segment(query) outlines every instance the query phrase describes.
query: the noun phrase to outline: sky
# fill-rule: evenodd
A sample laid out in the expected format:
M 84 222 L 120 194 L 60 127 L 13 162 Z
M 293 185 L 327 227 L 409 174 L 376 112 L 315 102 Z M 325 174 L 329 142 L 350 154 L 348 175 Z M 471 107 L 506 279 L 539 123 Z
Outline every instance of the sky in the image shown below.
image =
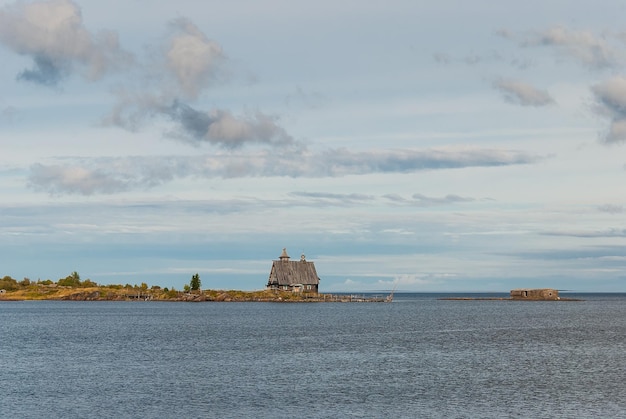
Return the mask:
M 0 1 L 0 276 L 58 281 L 74 271 L 100 284 L 147 284 L 181 288 L 198 272 L 203 288 L 255 290 L 265 287 L 272 263 L 284 249 L 297 261 L 302 253 L 317 266 L 321 292 L 398 290 L 421 292 L 507 292 L 512 288 L 545 287 L 584 292 L 626 292 L 626 33 L 624 1 L 559 0 L 549 1 L 442 0 L 330 1 L 257 0 L 207 1 L 88 0 Z

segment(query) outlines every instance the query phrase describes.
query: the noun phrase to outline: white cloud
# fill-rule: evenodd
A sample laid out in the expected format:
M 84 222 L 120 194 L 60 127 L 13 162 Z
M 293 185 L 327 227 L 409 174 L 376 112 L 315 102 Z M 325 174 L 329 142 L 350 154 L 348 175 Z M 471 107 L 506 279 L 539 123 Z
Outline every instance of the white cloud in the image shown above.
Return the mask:
M 104 31 L 93 35 L 83 24 L 81 12 L 77 4 L 69 0 L 52 0 L 29 3 L 18 2 L 0 9 L 0 41 L 15 52 L 32 58 L 35 67 L 23 71 L 17 78 L 41 84 L 54 85 L 73 72 L 76 63 L 85 69 L 84 76 L 91 80 L 99 79 L 107 72 L 131 61 L 131 56 L 120 48 L 116 32 Z
M 538 89 L 524 82 L 515 80 L 507 80 L 501 79 L 494 82 L 493 86 L 502 93 L 506 101 L 514 104 L 518 104 L 524 106 L 536 106 L 536 107 L 548 105 L 554 103 L 553 99 L 547 91 Z
M 523 46 L 540 46 L 553 47 L 563 54 L 570 56 L 574 58 L 586 66 L 597 69 L 613 67 L 619 64 L 618 55 L 613 47 L 604 39 L 595 35 L 588 31 L 579 31 L 571 30 L 562 26 L 555 26 L 542 32 L 537 33 L 522 43 Z
M 183 97 L 189 99 L 196 99 L 203 88 L 207 86 L 213 79 L 217 77 L 220 64 L 226 58 L 221 47 L 217 42 L 210 40 L 188 19 L 180 18 L 171 23 L 178 33 L 171 37 L 165 56 L 167 68 L 173 73 Z
M 320 153 L 303 150 L 287 149 L 280 151 L 241 154 L 237 153 L 224 153 L 213 155 L 189 156 L 105 158 L 88 159 L 68 158 L 52 165 L 36 164 L 31 167 L 28 184 L 36 190 L 55 194 L 109 194 L 130 190 L 152 188 L 179 178 L 189 177 L 204 178 L 270 177 L 277 176 L 300 177 L 339 177 L 349 175 L 362 175 L 374 173 L 407 173 L 426 170 L 455 169 L 469 167 L 486 167 L 528 164 L 538 161 L 539 157 L 515 151 L 486 149 L 461 149 L 404 150 L 387 150 L 357 153 L 344 150 L 326 150 Z M 421 204 L 442 201 L 415 194 L 413 199 Z M 462 202 L 469 199 L 449 194 L 442 202 Z
M 597 103 L 596 111 L 601 115 L 609 117 L 611 121 L 608 131 L 603 137 L 603 141 L 608 144 L 615 143 L 623 143 L 626 139 L 626 78 L 622 76 L 617 76 L 591 87 Z

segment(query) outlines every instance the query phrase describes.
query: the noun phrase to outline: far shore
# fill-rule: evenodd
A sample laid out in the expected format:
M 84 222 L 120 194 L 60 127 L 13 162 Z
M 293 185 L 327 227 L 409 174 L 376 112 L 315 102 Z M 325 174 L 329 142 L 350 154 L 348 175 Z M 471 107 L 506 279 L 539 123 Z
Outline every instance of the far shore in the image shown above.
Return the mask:
M 390 301 L 390 299 L 380 296 L 361 296 L 345 294 L 329 294 L 267 290 L 251 291 L 229 290 L 208 290 L 180 291 L 156 288 L 120 287 L 97 286 L 93 287 L 70 287 L 33 285 L 26 288 L 13 291 L 5 291 L 0 294 L 0 301 L 33 301 L 37 300 L 56 301 L 151 301 L 174 302 L 310 302 L 379 302 Z

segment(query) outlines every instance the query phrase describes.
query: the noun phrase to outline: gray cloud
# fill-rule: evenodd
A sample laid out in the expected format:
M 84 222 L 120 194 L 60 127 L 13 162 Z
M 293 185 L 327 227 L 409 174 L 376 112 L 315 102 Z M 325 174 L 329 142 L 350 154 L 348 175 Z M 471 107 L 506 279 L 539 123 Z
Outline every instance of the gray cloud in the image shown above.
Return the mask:
M 470 202 L 474 201 L 474 199 L 453 194 L 449 194 L 443 197 L 429 197 L 422 194 L 414 194 L 412 197 L 415 202 L 424 205 L 434 205 L 445 204 L 466 202 Z
M 183 139 L 190 138 L 199 142 L 206 142 L 228 148 L 235 148 L 240 147 L 247 143 L 265 144 L 274 146 L 287 145 L 293 143 L 293 139 L 289 136 L 285 130 L 276 123 L 276 118 L 266 115 L 259 111 L 251 115 L 237 116 L 228 111 L 216 109 L 206 112 L 200 111 L 180 102 L 176 102 L 164 111 L 177 125 L 179 130 L 172 135 Z
M 313 201 L 317 204 L 338 205 L 347 205 L 360 204 L 364 202 L 372 201 L 376 198 L 372 195 L 358 194 L 355 193 L 351 194 L 324 193 L 320 192 L 292 192 L 288 195 L 298 198 L 305 198 Z
M 238 148 L 248 144 L 258 144 L 272 146 L 281 146 L 295 144 L 294 140 L 278 123 L 278 118 L 259 111 L 242 115 L 236 115 L 227 110 L 217 109 L 206 111 L 199 110 L 186 103 L 165 96 L 139 95 L 131 96 L 122 96 L 118 104 L 102 122 L 106 125 L 118 126 L 128 130 L 135 131 L 139 129 L 148 118 L 166 118 L 173 122 L 174 126 L 165 133 L 166 136 L 194 144 L 208 143 L 230 149 Z
M 625 212 L 625 208 L 621 205 L 607 204 L 598 207 L 599 212 L 603 212 L 611 214 L 621 214 Z
M 108 71 L 132 60 L 131 56 L 119 47 L 117 35 L 112 32 L 102 32 L 95 35 L 89 32 L 83 25 L 80 8 L 70 0 L 52 0 L 29 3 L 19 2 L 7 6 L 0 10 L 0 42 L 18 54 L 29 56 L 33 59 L 33 67 L 25 70 L 18 75 L 18 79 L 46 85 L 55 85 L 71 73 L 75 65 L 80 65 L 85 69 L 84 76 L 91 80 L 99 79 Z
M 594 230 L 588 231 L 575 230 L 559 231 L 548 231 L 541 234 L 549 236 L 562 236 L 566 237 L 587 238 L 603 238 L 622 237 L 626 237 L 626 229 L 622 228 L 612 228 L 612 229 L 601 231 Z
M 479 166 L 485 167 L 532 163 L 538 160 L 538 156 L 533 156 L 520 152 L 507 151 L 490 149 L 479 149 L 469 148 L 460 150 L 397 150 L 387 151 L 353 152 L 343 149 L 333 149 L 321 153 L 320 158 L 316 161 L 319 165 L 319 171 L 329 176 L 338 176 L 350 174 L 362 174 L 380 172 L 407 173 L 424 170 L 448 169 Z
M 464 197 L 455 194 L 451 194 L 441 197 L 431 197 L 417 193 L 411 196 L 411 198 L 406 198 L 399 195 L 393 194 L 384 195 L 383 197 L 395 203 L 405 205 L 424 207 L 470 202 L 476 201 L 474 198 Z
M 524 82 L 513 80 L 505 80 L 501 79 L 493 82 L 493 87 L 501 92 L 507 102 L 524 106 L 545 106 L 554 103 L 554 101 L 547 91 L 538 89 Z
M 529 47 L 538 46 L 553 47 L 563 54 L 572 57 L 587 67 L 598 69 L 613 67 L 619 64 L 617 55 L 614 50 L 605 39 L 597 37 L 592 33 L 587 31 L 573 31 L 561 26 L 556 26 L 541 32 L 533 34 L 531 37 L 523 41 L 520 45 Z M 500 36 L 511 37 L 509 33 L 500 31 Z
M 596 112 L 602 116 L 608 117 L 611 121 L 608 131 L 603 136 L 603 141 L 608 144 L 615 143 L 623 143 L 626 139 L 626 78 L 621 76 L 617 76 L 591 87 L 597 103 Z
M 17 79 L 44 85 L 53 86 L 58 84 L 62 79 L 66 77 L 69 72 L 67 63 L 56 63 L 52 61 L 50 57 L 43 55 L 35 55 L 33 58 L 33 68 L 24 70 L 18 74 Z
M 405 173 L 430 170 L 470 167 L 484 167 L 526 164 L 538 161 L 540 157 L 514 151 L 473 149 L 457 151 L 427 150 L 423 151 L 405 150 L 391 150 L 363 153 L 355 153 L 344 150 L 329 150 L 319 153 L 295 149 L 285 149 L 271 152 L 267 151 L 245 154 L 231 153 L 197 156 L 142 157 L 82 159 L 78 158 L 61 159 L 52 165 L 36 164 L 31 166 L 28 183 L 31 188 L 55 195 L 62 194 L 110 194 L 132 190 L 152 188 L 178 178 L 191 177 L 210 179 L 216 178 L 265 177 L 279 176 L 298 177 L 334 177 L 348 175 L 360 175 L 376 173 Z M 468 199 L 452 195 L 442 199 L 449 201 Z M 412 199 L 425 201 L 426 197 L 417 196 Z M 336 199 L 329 196 L 319 196 L 320 199 Z M 353 195 L 351 199 L 367 199 Z
M 622 246 L 594 246 L 590 247 L 585 247 L 577 249 L 558 249 L 534 251 L 522 252 L 517 252 L 510 255 L 524 259 L 537 260 L 570 260 L 575 261 L 588 260 L 597 260 L 601 263 L 600 268 L 605 269 L 611 265 L 618 265 L 622 270 L 624 263 L 624 257 L 626 257 L 626 249 Z M 595 237 L 605 237 L 603 236 L 592 236 Z

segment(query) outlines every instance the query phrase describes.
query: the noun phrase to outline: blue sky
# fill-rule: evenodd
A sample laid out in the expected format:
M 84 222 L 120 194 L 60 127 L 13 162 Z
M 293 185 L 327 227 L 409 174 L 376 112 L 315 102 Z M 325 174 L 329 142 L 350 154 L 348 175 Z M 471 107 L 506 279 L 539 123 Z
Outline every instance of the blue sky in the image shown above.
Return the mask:
M 368 2 L 352 1 L 83 1 L 0 1 L 0 275 L 57 280 L 75 270 L 98 283 L 146 283 L 181 288 L 197 272 L 206 288 L 263 289 L 273 261 L 285 246 L 293 259 L 303 253 L 316 264 L 323 292 L 385 290 L 396 286 L 405 291 L 505 291 L 519 287 L 546 287 L 582 291 L 626 291 L 626 199 L 624 194 L 626 125 L 626 32 L 623 1 L 558 1 L 402 1 Z

